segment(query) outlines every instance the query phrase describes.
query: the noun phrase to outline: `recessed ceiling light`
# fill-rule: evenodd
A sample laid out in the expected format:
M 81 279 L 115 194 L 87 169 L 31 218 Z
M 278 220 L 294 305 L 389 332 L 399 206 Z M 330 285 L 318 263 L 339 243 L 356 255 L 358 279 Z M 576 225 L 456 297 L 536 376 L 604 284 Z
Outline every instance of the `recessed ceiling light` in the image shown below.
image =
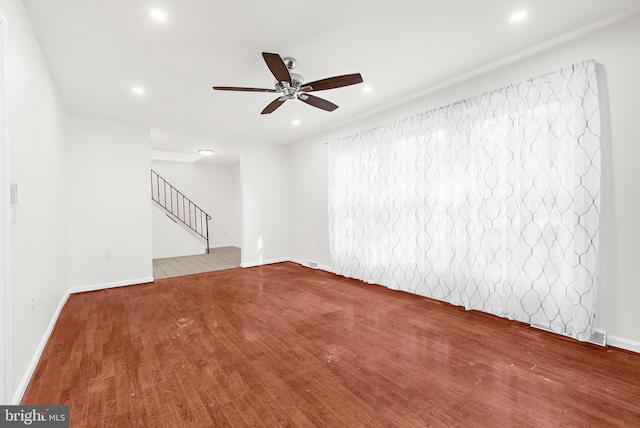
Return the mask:
M 140 95 L 144 94 L 145 90 L 141 87 L 135 86 L 131 88 L 132 92 L 136 94 Z
M 367 85 L 362 88 L 362 91 L 365 93 L 370 93 L 372 91 L 372 87 Z
M 300 125 L 300 121 L 298 120 L 293 120 L 292 123 L 295 127 L 296 126 Z
M 203 156 L 210 156 L 214 154 L 214 151 L 210 149 L 202 149 L 198 150 L 199 154 Z
M 150 16 L 155 20 L 159 22 L 163 22 L 167 20 L 167 14 L 163 11 L 155 9 L 150 11 Z
M 523 21 L 528 15 L 528 12 L 526 11 L 520 11 L 515 13 L 509 18 L 509 19 L 511 23 L 515 23 Z

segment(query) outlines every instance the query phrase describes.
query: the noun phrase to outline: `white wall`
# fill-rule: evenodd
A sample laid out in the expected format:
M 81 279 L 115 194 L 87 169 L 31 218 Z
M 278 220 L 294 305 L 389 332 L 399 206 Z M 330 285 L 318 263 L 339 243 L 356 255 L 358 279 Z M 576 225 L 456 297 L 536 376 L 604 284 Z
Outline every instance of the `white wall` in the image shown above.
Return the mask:
M 304 263 L 310 261 L 318 263 L 326 268 L 331 266 L 330 260 L 328 228 L 328 151 L 325 142 L 335 137 L 331 136 L 328 140 L 321 138 L 304 143 L 294 144 L 289 147 L 289 208 L 290 254 L 292 258 Z
M 68 208 L 66 213 L 68 222 L 69 287 L 73 288 L 95 286 L 104 284 L 144 282 L 152 279 L 152 258 L 150 172 L 150 139 L 149 128 L 121 122 L 75 116 L 70 116 L 67 125 L 68 187 Z M 111 260 L 105 260 L 105 252 L 110 252 Z
M 157 259 L 195 255 L 205 254 L 206 250 L 206 245 L 203 239 L 184 225 L 169 217 L 165 210 L 156 204 L 152 204 L 152 255 L 153 259 Z
M 283 145 L 260 143 L 262 144 L 246 144 L 242 149 L 241 161 L 243 226 L 242 231 L 242 248 L 241 265 L 244 267 L 288 259 L 289 253 L 288 204 L 288 161 L 287 148 Z
M 611 336 L 640 343 L 640 290 L 638 262 L 640 254 L 640 180 L 638 165 L 640 152 L 640 15 L 575 39 L 564 44 L 486 73 L 404 104 L 290 146 L 289 204 L 291 257 L 302 260 L 313 259 L 324 265 L 330 265 L 327 230 L 327 148 L 325 142 L 417 113 L 439 107 L 548 72 L 587 59 L 595 59 L 600 65 L 598 70 L 603 118 L 602 159 L 603 165 L 600 238 L 601 244 L 600 252 L 601 264 L 596 325 Z
M 7 63 L 9 79 L 10 181 L 19 184 L 19 201 L 16 206 L 15 223 L 11 225 L 12 288 L 13 294 L 12 385 L 10 390 L 14 393 L 23 380 L 35 352 L 67 290 L 67 260 L 66 185 L 64 139 L 65 112 L 21 2 L 16 0 L 0 0 L 0 9 L 8 21 L 9 57 Z M 31 292 L 35 298 L 35 308 L 31 310 Z
M 239 161 L 237 164 L 232 167 L 232 181 L 231 185 L 232 191 L 232 198 L 231 202 L 232 210 L 231 215 L 234 220 L 230 226 L 229 235 L 233 237 L 232 245 L 241 248 L 242 242 L 243 208 L 243 186 L 241 172 L 241 165 Z
M 240 231 L 241 219 L 238 215 L 240 199 L 237 195 L 236 182 L 236 172 L 240 166 L 220 165 L 199 162 L 187 164 L 183 163 L 152 161 L 150 167 L 205 211 L 212 216 L 209 226 L 211 248 L 229 246 L 240 247 Z

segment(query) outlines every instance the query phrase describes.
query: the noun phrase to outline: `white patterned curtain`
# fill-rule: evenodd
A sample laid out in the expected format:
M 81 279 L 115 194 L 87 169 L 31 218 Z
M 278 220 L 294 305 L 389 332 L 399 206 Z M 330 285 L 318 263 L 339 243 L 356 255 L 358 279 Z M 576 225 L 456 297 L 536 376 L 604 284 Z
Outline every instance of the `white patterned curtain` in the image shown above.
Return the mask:
M 329 182 L 329 224 L 331 260 L 335 273 L 444 301 L 537 325 L 582 340 L 589 340 L 593 327 L 596 290 L 600 183 L 600 118 L 594 61 L 588 61 L 432 111 L 416 115 L 330 143 Z

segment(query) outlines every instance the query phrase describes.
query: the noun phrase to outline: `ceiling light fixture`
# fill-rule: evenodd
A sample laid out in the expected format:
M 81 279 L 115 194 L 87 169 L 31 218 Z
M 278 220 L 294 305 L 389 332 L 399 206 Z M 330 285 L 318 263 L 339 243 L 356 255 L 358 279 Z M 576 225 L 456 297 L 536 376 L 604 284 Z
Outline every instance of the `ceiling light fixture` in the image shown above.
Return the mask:
M 141 87 L 135 86 L 131 88 L 132 92 L 136 94 L 140 95 L 144 94 L 145 90 Z
M 214 154 L 214 151 L 210 149 L 202 149 L 198 150 L 199 154 L 203 156 L 210 156 Z
M 296 126 L 300 125 L 300 121 L 296 119 L 297 120 L 293 120 L 292 123 L 295 127 Z
M 528 15 L 527 11 L 520 11 L 518 12 L 513 14 L 509 19 L 511 23 L 515 23 L 523 21 Z
M 155 20 L 159 22 L 163 22 L 167 20 L 167 14 L 164 12 L 160 10 L 155 9 L 150 11 L 150 16 Z
M 364 86 L 362 89 L 363 92 L 366 93 L 370 93 L 372 91 L 372 87 L 370 86 Z

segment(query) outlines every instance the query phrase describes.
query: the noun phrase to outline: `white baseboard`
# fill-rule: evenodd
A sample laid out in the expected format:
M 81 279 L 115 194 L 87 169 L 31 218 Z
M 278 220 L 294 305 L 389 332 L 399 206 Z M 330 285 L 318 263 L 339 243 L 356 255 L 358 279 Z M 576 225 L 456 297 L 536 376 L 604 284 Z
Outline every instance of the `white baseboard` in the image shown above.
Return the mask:
M 245 268 L 255 267 L 260 266 L 272 264 L 285 262 L 290 261 L 290 259 L 285 257 L 286 258 L 280 258 L 268 260 L 259 261 L 255 262 L 243 263 L 240 264 L 240 267 Z
M 331 267 L 319 264 L 318 263 L 315 267 L 311 265 L 308 260 L 306 261 L 294 258 L 289 258 L 289 261 L 312 269 L 316 269 L 325 271 L 330 273 L 334 273 L 333 269 Z
M 239 245 L 229 244 L 216 244 L 214 245 L 210 245 L 209 247 L 210 249 L 225 248 L 230 247 L 234 247 L 239 249 L 240 247 Z
M 146 277 L 142 278 L 129 280 L 98 284 L 77 287 L 69 288 L 69 294 L 100 290 L 119 287 L 140 284 L 154 282 L 154 277 Z
M 614 336 L 608 335 L 607 338 L 607 345 L 627 350 L 638 353 L 640 353 L 640 342 L 637 342 L 622 338 Z
M 63 297 L 54 313 L 50 322 L 31 360 L 23 377 L 20 382 L 16 391 L 13 397 L 13 405 L 18 405 L 22 399 L 24 394 L 33 374 L 42 354 L 60 314 L 69 297 L 70 293 L 68 291 Z

